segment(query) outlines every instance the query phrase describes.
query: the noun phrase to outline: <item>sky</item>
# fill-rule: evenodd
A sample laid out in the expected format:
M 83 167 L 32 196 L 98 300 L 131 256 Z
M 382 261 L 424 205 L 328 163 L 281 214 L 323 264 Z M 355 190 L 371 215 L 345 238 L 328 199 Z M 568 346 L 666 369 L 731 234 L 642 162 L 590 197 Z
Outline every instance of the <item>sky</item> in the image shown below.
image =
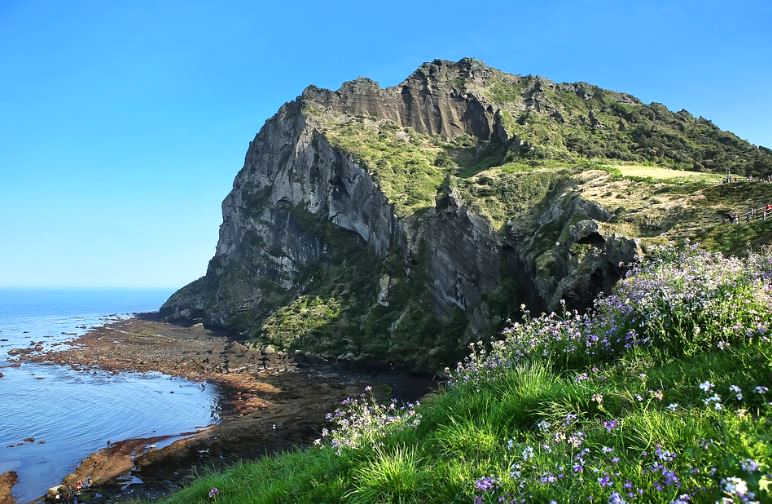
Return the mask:
M 560 82 L 584 81 L 704 116 L 755 144 L 772 145 L 772 0 L 620 1 L 605 0 L 456 2 L 452 0 L 412 2 L 284 2 L 156 0 L 0 0 L 0 286 L 117 287 L 179 287 L 203 275 L 215 248 L 221 216 L 220 204 L 242 164 L 248 143 L 281 104 L 294 98 L 309 84 L 337 89 L 342 82 L 366 75 L 384 85 L 396 85 L 426 60 L 474 57 L 509 73 L 541 75 Z

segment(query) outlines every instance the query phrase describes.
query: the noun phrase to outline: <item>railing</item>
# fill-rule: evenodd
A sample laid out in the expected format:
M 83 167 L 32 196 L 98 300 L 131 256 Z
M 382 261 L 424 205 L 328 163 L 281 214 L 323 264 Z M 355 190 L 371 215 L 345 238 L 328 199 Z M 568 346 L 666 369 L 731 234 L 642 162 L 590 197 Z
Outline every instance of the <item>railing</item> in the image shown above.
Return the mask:
M 772 204 L 758 208 L 749 210 L 742 214 L 734 214 L 729 216 L 729 220 L 731 223 L 748 222 L 756 220 L 763 220 L 772 219 Z

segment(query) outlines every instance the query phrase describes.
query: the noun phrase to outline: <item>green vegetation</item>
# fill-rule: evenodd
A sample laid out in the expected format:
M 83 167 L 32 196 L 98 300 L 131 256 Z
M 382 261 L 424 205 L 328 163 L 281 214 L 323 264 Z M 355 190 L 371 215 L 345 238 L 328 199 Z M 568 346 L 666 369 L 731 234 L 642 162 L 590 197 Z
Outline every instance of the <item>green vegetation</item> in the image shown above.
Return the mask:
M 620 173 L 624 177 L 639 179 L 647 179 L 653 181 L 661 181 L 696 182 L 704 182 L 719 183 L 723 179 L 723 175 L 706 173 L 684 170 L 675 170 L 658 166 L 627 164 L 621 164 L 614 166 Z
M 391 202 L 395 204 L 398 215 L 405 216 L 433 206 L 437 189 L 441 186 L 451 162 L 446 150 L 452 145 L 441 139 L 419 134 L 410 128 L 401 128 L 389 121 L 374 122 L 357 119 L 340 118 L 340 122 L 330 121 L 327 125 L 326 136 L 332 144 L 350 153 L 370 170 L 378 182 L 381 189 Z
M 480 172 L 472 178 L 453 178 L 453 183 L 465 202 L 478 214 L 486 218 L 498 230 L 510 219 L 528 211 L 541 202 L 557 184 L 568 179 L 569 170 L 554 168 L 527 168 L 522 165 L 510 164 Z
M 303 337 L 318 338 L 322 335 L 318 334 L 328 325 L 334 323 L 340 316 L 342 312 L 341 303 L 337 298 L 330 298 L 326 299 L 316 296 L 307 296 L 301 295 L 287 305 L 281 307 L 266 318 L 262 325 L 261 336 L 269 343 L 284 348 L 292 347 L 296 339 Z
M 468 322 L 460 315 L 445 323 L 436 319 L 427 307 L 424 270 L 420 266 L 407 278 L 399 255 L 393 254 L 383 260 L 378 258 L 356 234 L 342 229 L 300 208 L 288 208 L 296 223 L 307 232 L 320 238 L 327 252 L 324 262 L 308 267 L 302 274 L 302 291 L 297 293 L 275 286 L 267 286 L 267 293 L 276 292 L 275 307 L 264 319 L 244 321 L 243 329 L 250 330 L 256 344 L 271 344 L 284 349 L 301 349 L 333 358 L 340 356 L 397 362 L 424 369 L 437 367 L 460 354 L 459 342 Z M 385 276 L 389 279 L 390 303 L 386 306 L 377 303 L 381 280 Z
M 500 73 L 480 91 L 502 111 L 503 123 L 510 138 L 508 159 L 552 159 L 566 161 L 592 159 L 652 163 L 675 168 L 723 173 L 727 170 L 740 175 L 767 175 L 772 173 L 772 150 L 751 145 L 731 133 L 722 131 L 707 119 L 694 117 L 686 111 L 672 112 L 659 103 L 645 105 L 632 96 L 602 89 L 585 83 L 557 84 L 539 77 L 518 77 Z
M 475 344 L 468 358 L 449 374 L 448 384 L 420 405 L 378 405 L 369 394 L 350 401 L 332 415 L 333 429 L 315 446 L 242 464 L 224 473 L 204 476 L 163 502 L 167 504 L 217 502 L 222 504 L 295 503 L 424 503 L 525 501 L 530 502 L 677 502 L 765 502 L 772 498 L 772 430 L 770 426 L 770 391 L 772 375 L 770 253 L 741 260 L 690 250 L 665 250 L 619 285 L 611 296 L 600 299 L 595 310 L 585 316 L 569 313 L 531 318 L 507 328 L 493 345 Z M 215 499 L 207 497 L 212 488 L 220 490 Z

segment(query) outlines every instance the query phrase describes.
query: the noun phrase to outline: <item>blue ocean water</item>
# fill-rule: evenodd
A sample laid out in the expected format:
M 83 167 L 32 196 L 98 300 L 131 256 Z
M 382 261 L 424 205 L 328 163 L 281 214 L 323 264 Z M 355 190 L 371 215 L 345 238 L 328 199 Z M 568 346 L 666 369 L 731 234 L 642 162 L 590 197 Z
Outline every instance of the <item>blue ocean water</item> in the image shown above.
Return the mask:
M 0 473 L 15 470 L 20 478 L 13 493 L 21 504 L 41 496 L 50 487 L 60 483 L 87 455 L 105 446 L 107 442 L 132 438 L 179 434 L 195 430 L 218 420 L 218 399 L 216 387 L 171 377 L 158 373 L 125 373 L 115 374 L 99 371 L 77 371 L 58 365 L 23 364 L 15 368 L 7 351 L 40 342 L 47 348 L 82 334 L 92 327 L 128 316 L 132 313 L 157 310 L 170 293 L 167 289 L 14 289 L 0 288 L 0 391 Z

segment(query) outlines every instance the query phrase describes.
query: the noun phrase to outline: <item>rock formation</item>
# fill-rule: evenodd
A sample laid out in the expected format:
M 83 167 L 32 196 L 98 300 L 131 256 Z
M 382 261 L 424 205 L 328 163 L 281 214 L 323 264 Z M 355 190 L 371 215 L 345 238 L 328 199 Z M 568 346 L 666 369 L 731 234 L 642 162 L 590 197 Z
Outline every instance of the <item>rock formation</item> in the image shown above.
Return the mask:
M 676 121 L 727 136 L 721 156 L 734 159 L 735 152 L 756 149 L 744 171 L 766 173 L 772 156 L 684 113 L 675 114 L 657 105 L 644 105 L 634 98 L 583 84 L 554 84 L 545 79 L 504 74 L 477 61 L 465 59 L 455 63 L 436 61 L 423 65 L 400 85 L 384 89 L 371 80 L 360 78 L 332 91 L 310 86 L 268 120 L 249 146 L 244 164 L 222 206 L 223 219 L 216 251 L 205 276 L 175 293 L 162 308 L 162 315 L 171 321 L 193 323 L 239 331 L 262 342 L 350 360 L 400 361 L 427 370 L 454 358 L 470 340 L 491 336 L 504 318 L 517 316 L 521 302 L 535 309 L 555 309 L 562 298 L 574 307 L 586 307 L 597 292 L 608 288 L 641 254 L 640 235 L 617 226 L 617 211 L 587 197 L 585 188 L 609 174 L 586 165 L 586 160 L 605 148 L 604 157 L 676 161 L 681 152 L 657 149 L 666 124 Z M 710 161 L 697 150 L 688 161 L 692 169 L 705 169 Z M 649 123 L 661 128 L 636 136 L 626 133 Z M 508 171 L 511 164 L 529 163 L 533 171 Z

